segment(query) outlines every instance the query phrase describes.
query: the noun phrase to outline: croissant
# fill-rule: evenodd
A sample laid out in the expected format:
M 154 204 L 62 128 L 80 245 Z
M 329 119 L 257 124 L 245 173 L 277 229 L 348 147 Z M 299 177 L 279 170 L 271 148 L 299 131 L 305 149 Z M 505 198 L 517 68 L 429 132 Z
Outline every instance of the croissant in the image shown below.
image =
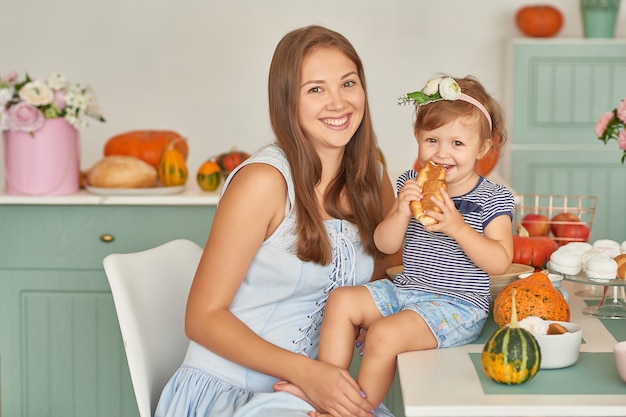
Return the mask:
M 431 195 L 441 201 L 444 201 L 439 189 L 447 190 L 447 184 L 445 179 L 446 173 L 444 167 L 431 161 L 429 161 L 419 172 L 417 179 L 417 183 L 421 186 L 423 197 L 421 201 L 410 201 L 410 207 L 416 220 L 421 222 L 425 226 L 438 223 L 434 218 L 424 215 L 425 210 L 435 211 L 441 213 L 441 210 L 431 200 Z
M 618 255 L 614 259 L 618 265 L 617 278 L 620 279 L 626 279 L 626 253 Z

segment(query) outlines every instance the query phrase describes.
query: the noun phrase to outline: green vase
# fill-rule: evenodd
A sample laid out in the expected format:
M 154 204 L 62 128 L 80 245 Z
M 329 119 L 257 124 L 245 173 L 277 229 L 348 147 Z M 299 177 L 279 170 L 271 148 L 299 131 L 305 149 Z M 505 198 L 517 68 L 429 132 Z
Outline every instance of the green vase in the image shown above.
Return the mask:
M 615 28 L 620 5 L 620 0 L 580 0 L 580 4 L 583 20 L 584 36 L 587 38 L 613 38 L 615 34 Z

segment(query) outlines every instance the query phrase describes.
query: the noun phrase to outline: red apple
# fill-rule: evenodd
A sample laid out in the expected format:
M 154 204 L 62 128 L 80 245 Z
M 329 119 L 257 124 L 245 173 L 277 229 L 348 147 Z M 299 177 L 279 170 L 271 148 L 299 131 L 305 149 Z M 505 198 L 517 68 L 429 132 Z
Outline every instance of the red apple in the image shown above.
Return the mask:
M 522 226 L 527 230 L 530 236 L 547 236 L 550 231 L 550 223 L 548 217 L 544 215 L 540 214 L 528 214 L 523 217 L 521 222 Z
M 565 244 L 571 241 L 580 241 L 584 242 L 588 241 L 590 231 L 588 227 L 583 223 L 580 220 L 574 213 L 561 213 L 554 216 L 552 220 L 551 230 L 555 237 L 563 239 L 560 244 Z

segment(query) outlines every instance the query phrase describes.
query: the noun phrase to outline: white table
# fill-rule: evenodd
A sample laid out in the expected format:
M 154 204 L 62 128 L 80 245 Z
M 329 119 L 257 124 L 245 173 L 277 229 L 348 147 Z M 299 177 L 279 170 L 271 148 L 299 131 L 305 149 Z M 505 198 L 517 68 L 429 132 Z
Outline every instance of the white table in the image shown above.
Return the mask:
M 477 371 L 469 356 L 470 352 L 482 352 L 483 344 L 472 344 L 461 347 L 405 353 L 398 356 L 398 369 L 406 417 L 429 416 L 592 416 L 626 416 L 626 395 L 485 395 Z M 565 281 L 564 286 L 570 294 L 571 321 L 580 324 L 583 328 L 583 336 L 585 343 L 581 345 L 581 352 L 611 352 L 616 340 L 597 318 L 583 314 L 582 309 L 587 306 L 583 300 L 575 295 L 576 285 Z M 556 370 L 545 370 L 550 373 Z

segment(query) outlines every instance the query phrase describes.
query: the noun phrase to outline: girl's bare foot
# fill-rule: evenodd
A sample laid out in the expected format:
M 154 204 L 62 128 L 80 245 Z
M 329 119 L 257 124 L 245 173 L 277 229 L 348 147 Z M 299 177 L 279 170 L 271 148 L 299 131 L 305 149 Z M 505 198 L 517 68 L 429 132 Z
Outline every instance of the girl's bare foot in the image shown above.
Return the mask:
M 306 396 L 302 390 L 295 385 L 289 382 L 284 380 L 279 380 L 281 381 L 276 382 L 273 387 L 274 391 L 284 391 L 296 396 L 301 399 L 310 403 L 311 403 L 310 399 Z

